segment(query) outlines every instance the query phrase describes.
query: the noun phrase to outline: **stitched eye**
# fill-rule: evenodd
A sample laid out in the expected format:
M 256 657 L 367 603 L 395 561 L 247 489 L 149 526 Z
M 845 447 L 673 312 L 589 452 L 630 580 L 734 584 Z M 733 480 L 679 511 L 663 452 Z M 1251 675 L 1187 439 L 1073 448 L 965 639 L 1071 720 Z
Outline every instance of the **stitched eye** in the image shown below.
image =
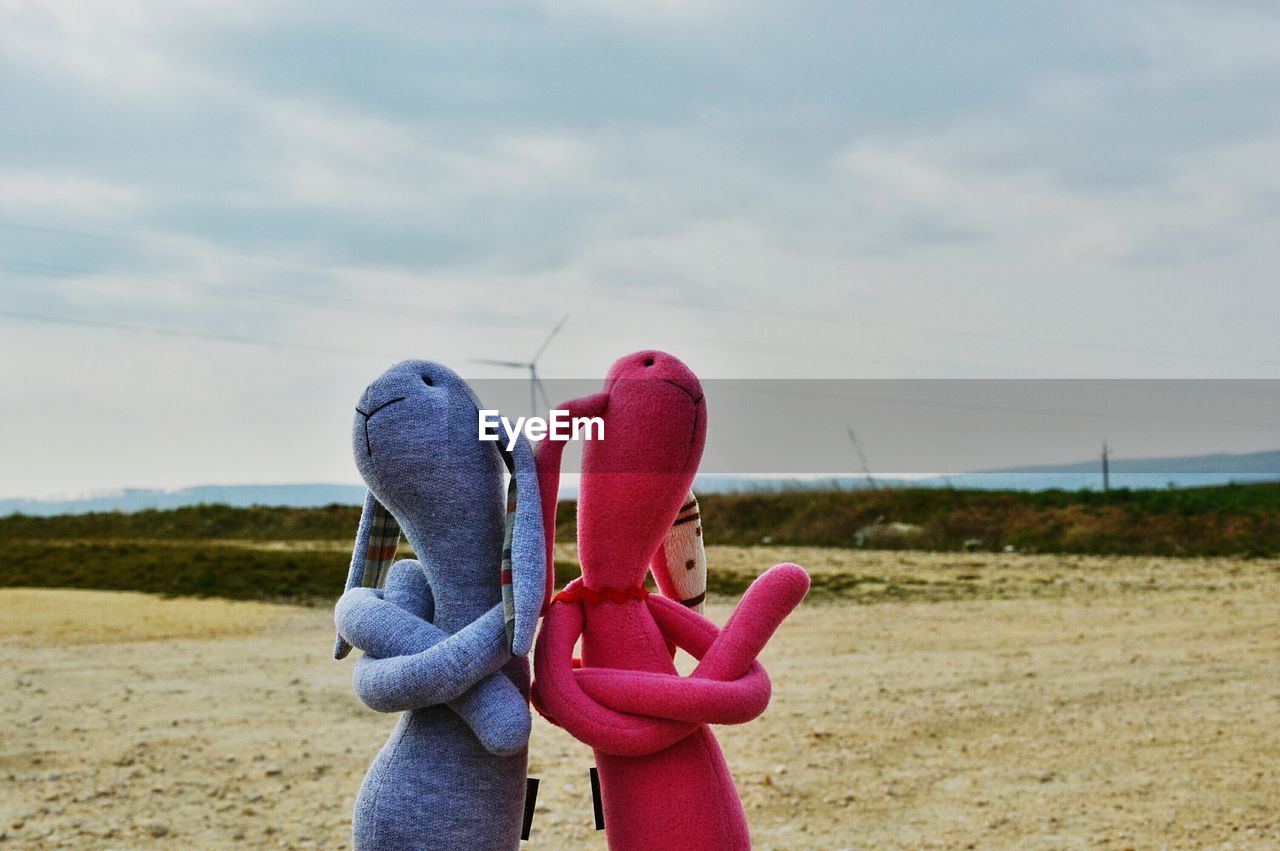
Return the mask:
M 649 367 L 653 366 L 655 361 L 653 357 L 648 357 L 643 362 L 645 367 Z
M 424 375 L 421 377 L 423 383 L 427 386 L 433 386 L 432 379 L 428 375 Z
M 695 568 L 696 564 L 694 559 L 690 559 L 686 561 L 685 566 L 687 570 L 692 570 Z

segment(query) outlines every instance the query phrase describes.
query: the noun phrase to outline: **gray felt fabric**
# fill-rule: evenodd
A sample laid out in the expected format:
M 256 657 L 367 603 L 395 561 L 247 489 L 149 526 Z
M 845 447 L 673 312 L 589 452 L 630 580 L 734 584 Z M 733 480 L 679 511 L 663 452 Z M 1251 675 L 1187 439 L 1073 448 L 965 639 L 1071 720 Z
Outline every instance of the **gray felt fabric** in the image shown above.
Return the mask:
M 516 683 L 527 678 L 527 665 L 505 653 L 502 641 L 493 641 L 493 610 L 458 635 L 468 644 L 476 634 L 492 649 L 486 654 L 466 654 L 458 642 L 444 643 L 448 635 L 415 612 L 417 602 L 430 596 L 396 593 L 407 585 L 427 586 L 418 562 L 405 560 L 394 564 L 384 597 L 373 589 L 356 589 L 343 596 L 334 613 L 339 630 L 367 653 L 357 661 L 353 679 L 357 696 L 371 708 L 381 712 L 400 712 L 437 703 L 448 703 L 488 751 L 504 756 L 525 749 L 530 731 L 530 717 L 524 697 Z M 477 685 L 459 694 L 458 683 L 474 682 L 479 677 Z M 506 675 L 493 675 L 501 668 L 506 668 Z
M 378 711 L 405 713 L 368 771 L 358 796 L 353 821 L 353 840 L 357 849 L 517 849 L 522 822 L 529 728 L 527 660 L 511 655 L 504 628 L 499 575 L 504 529 L 504 465 L 495 443 L 478 441 L 475 395 L 455 373 L 432 362 L 414 361 L 396 365 L 367 389 L 354 420 L 353 447 L 357 465 L 373 496 L 393 513 L 418 558 L 393 565 L 384 591 L 362 587 L 354 576 L 334 612 L 341 638 L 365 652 L 355 666 L 354 681 L 359 699 Z M 514 646 L 527 653 L 545 592 L 545 547 L 531 447 L 523 439 L 514 451 L 519 498 L 512 550 L 516 621 Z

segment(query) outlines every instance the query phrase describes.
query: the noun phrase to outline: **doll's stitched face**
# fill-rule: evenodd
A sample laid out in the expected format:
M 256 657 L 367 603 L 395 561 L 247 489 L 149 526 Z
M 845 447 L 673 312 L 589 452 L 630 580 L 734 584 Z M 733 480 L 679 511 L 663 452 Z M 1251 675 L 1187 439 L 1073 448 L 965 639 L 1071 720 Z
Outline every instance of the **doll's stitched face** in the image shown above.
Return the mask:
M 701 458 L 706 428 L 706 405 L 700 383 L 687 366 L 669 354 L 647 350 L 623 357 L 611 369 L 605 383 L 604 438 L 583 443 L 583 473 L 579 501 L 580 547 L 587 584 L 623 587 L 640 582 L 648 568 L 648 557 L 656 551 L 684 501 Z
M 477 403 L 471 390 L 453 370 L 429 361 L 406 361 L 391 368 L 368 387 L 356 407 L 353 422 L 353 453 L 359 471 L 371 490 L 391 511 L 401 517 L 420 512 L 422 506 L 456 504 L 468 494 L 500 493 L 503 465 L 495 443 L 479 441 L 476 433 Z
M 584 444 L 584 466 L 595 472 L 682 474 L 696 469 L 700 460 L 706 429 L 706 405 L 700 381 L 679 359 L 658 351 L 642 351 L 622 358 L 612 366 L 606 378 L 605 387 L 608 401 L 604 416 L 605 438 Z

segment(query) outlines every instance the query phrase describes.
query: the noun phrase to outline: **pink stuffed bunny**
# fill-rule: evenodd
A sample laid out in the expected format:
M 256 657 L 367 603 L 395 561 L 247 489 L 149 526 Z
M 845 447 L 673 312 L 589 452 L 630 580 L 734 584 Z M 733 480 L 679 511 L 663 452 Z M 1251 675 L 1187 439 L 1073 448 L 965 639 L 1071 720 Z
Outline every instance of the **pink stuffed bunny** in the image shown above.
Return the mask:
M 750 848 L 747 821 L 727 766 L 708 723 L 742 723 L 759 715 L 767 705 L 772 687 L 756 656 L 787 614 L 805 597 L 809 577 L 798 565 L 780 564 L 767 571 L 750 587 L 722 630 L 677 601 L 648 593 L 642 584 L 652 562 L 668 595 L 679 590 L 669 574 L 680 569 L 658 552 L 678 518 L 688 514 L 689 492 L 706 441 L 706 404 L 698 379 L 680 360 L 661 352 L 646 351 L 623 357 L 611 368 L 602 393 L 562 405 L 574 416 L 600 416 L 606 422 L 604 439 L 585 442 L 578 512 L 578 542 L 582 573 L 550 604 L 535 648 L 536 703 L 546 715 L 596 751 L 608 842 L 612 849 Z M 546 530 L 554 530 L 559 469 L 564 443 L 547 441 L 536 455 Z M 693 674 L 683 679 L 675 671 L 668 641 L 701 660 Z M 575 667 L 571 651 L 582 636 L 582 667 Z M 549 557 L 554 531 L 547 531 Z

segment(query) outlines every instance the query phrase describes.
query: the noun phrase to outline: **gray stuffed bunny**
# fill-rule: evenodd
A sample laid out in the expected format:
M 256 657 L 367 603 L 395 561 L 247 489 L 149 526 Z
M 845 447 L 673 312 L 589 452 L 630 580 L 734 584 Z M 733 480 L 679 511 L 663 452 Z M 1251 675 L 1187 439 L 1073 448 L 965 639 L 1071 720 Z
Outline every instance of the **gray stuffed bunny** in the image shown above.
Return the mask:
M 479 403 L 470 387 L 453 371 L 430 361 L 404 361 L 368 386 L 356 409 L 352 449 L 368 490 L 345 592 L 334 612 L 339 635 L 334 657 L 343 658 L 352 644 L 365 652 L 355 665 L 354 682 L 359 699 L 376 711 L 405 713 L 365 776 L 353 816 L 353 838 L 356 849 L 500 849 L 520 846 L 527 768 L 529 666 L 526 658 L 549 585 L 539 493 L 531 446 L 522 437 L 507 454 L 504 441 L 480 441 L 477 431 Z M 391 564 L 402 528 L 417 558 Z M 504 467 L 513 473 L 504 506 Z

